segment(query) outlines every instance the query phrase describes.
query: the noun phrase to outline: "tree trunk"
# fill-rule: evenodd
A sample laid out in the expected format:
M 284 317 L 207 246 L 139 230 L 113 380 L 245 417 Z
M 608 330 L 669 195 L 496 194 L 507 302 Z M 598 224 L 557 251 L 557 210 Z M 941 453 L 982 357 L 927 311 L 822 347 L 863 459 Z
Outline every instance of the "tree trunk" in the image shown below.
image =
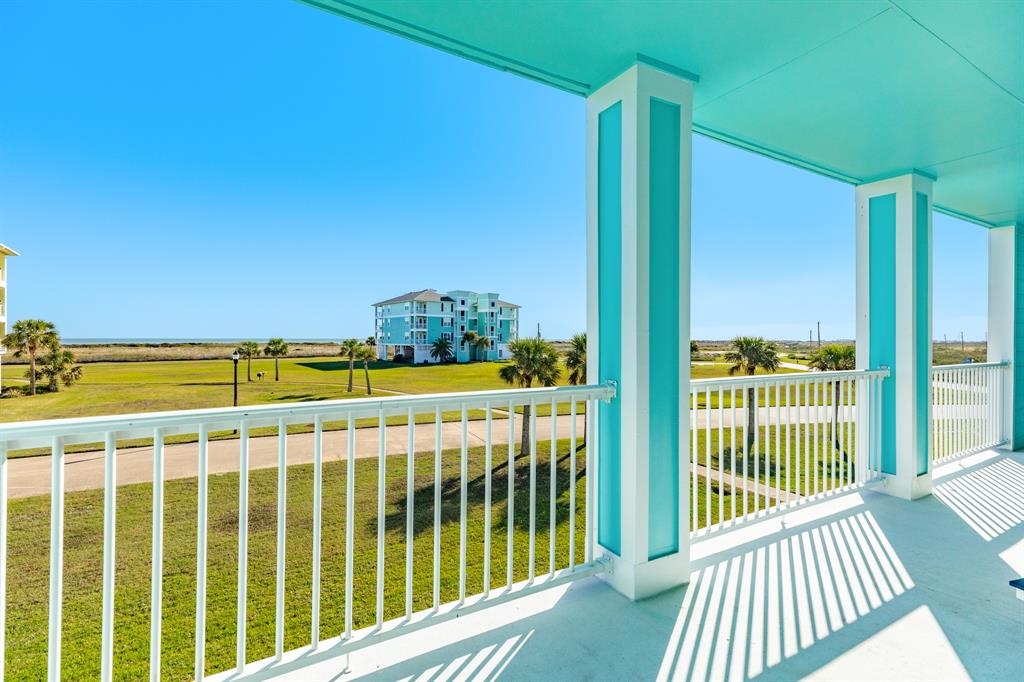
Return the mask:
M 251 356 L 247 358 L 247 381 L 250 382 L 252 381 L 251 376 Z
M 747 413 L 747 431 L 746 448 L 748 457 L 755 438 L 756 421 L 756 412 L 758 408 L 756 401 L 756 388 L 750 387 L 747 391 L 747 399 L 746 403 Z M 708 405 L 706 412 L 710 416 L 710 405 Z
M 529 452 L 530 428 L 530 419 L 531 409 L 529 404 L 525 404 L 523 407 L 523 421 L 520 448 L 520 454 Z
M 51 392 L 57 392 L 59 389 L 58 382 L 56 377 L 52 377 L 49 382 L 48 389 Z
M 589 403 L 585 401 L 584 404 L 584 410 L 583 415 L 584 419 L 582 443 L 585 447 L 587 443 L 587 436 L 588 432 L 587 428 L 588 418 L 588 407 Z
M 368 371 L 368 363 L 365 359 L 363 362 L 364 368 L 364 372 L 366 383 L 367 391 L 368 395 L 372 395 L 371 383 L 370 378 Z
M 31 353 L 29 354 L 30 364 L 30 394 L 35 396 L 36 392 L 36 374 L 35 355 Z
M 275 356 L 274 360 L 275 362 L 275 382 L 279 381 L 279 367 L 278 362 L 279 358 Z
M 835 398 L 833 404 L 834 408 L 832 438 L 834 445 L 841 455 L 843 464 L 847 463 L 848 458 L 847 454 L 843 449 L 839 439 L 840 429 L 838 420 L 839 418 L 840 399 L 841 399 L 839 382 L 834 382 L 834 394 Z
M 353 388 L 354 359 L 354 355 L 349 355 L 349 367 L 348 388 L 348 392 L 352 392 Z

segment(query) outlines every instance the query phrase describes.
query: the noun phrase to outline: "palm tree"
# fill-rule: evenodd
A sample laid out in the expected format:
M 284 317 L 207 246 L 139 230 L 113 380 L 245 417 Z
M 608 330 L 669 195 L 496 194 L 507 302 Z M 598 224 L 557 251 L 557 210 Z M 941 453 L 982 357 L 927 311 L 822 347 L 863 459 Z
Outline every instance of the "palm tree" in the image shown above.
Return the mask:
M 476 340 L 472 343 L 477 352 L 477 357 L 479 361 L 481 359 L 486 360 L 486 353 L 491 347 L 491 339 L 484 336 L 477 336 Z
M 778 347 L 776 343 L 766 340 L 762 337 L 738 337 L 732 340 L 732 349 L 725 354 L 725 359 L 733 364 L 728 371 L 731 376 L 742 371 L 751 377 L 760 369 L 770 372 L 776 372 L 779 367 Z M 758 408 L 756 404 L 756 389 L 752 386 L 747 389 L 746 409 L 747 415 L 747 437 L 746 447 L 748 452 L 754 441 L 756 425 L 756 415 Z M 709 404 L 706 409 L 711 409 Z
M 470 351 L 470 359 L 473 360 L 474 350 L 476 349 L 479 336 L 475 331 L 467 331 L 463 334 L 462 341 Z
M 535 381 L 543 386 L 554 386 L 559 378 L 560 372 L 557 350 L 551 343 L 540 339 L 523 339 L 510 342 L 511 362 L 502 366 L 499 370 L 499 377 L 507 383 L 524 388 L 530 388 Z M 529 433 L 530 407 L 527 403 L 523 409 L 523 422 L 520 452 L 526 452 L 529 442 Z
M 355 353 L 355 359 L 361 361 L 363 365 L 367 391 L 368 396 L 372 394 L 370 376 L 368 370 L 368 364 L 376 359 L 376 352 L 371 348 L 364 345 Z
M 38 373 L 49 380 L 48 391 L 57 393 L 60 382 L 69 387 L 81 378 L 83 371 L 81 366 L 75 364 L 75 357 L 73 352 L 57 345 L 53 345 L 48 353 L 41 358 L 41 366 Z
M 353 388 L 353 377 L 356 354 L 360 352 L 360 348 L 364 347 L 358 339 L 352 338 L 342 340 L 340 349 L 342 358 L 347 357 L 348 361 L 348 392 L 352 392 Z
M 812 355 L 808 363 L 811 368 L 821 371 L 841 371 L 854 369 L 856 364 L 856 354 L 854 345 L 831 343 L 818 348 Z M 832 382 L 834 391 L 832 429 L 832 439 L 836 448 L 840 451 L 845 463 L 847 455 L 839 442 L 838 419 L 841 385 L 839 381 Z
M 449 362 L 453 356 L 452 350 L 453 346 L 451 341 L 443 337 L 438 337 L 431 345 L 430 356 L 441 363 Z
M 279 381 L 279 369 L 278 364 L 279 358 L 288 354 L 289 348 L 283 338 L 271 338 L 263 350 L 264 355 L 274 358 L 275 375 L 274 380 Z
M 258 343 L 254 341 L 247 341 L 240 344 L 240 345 L 236 350 L 241 356 L 246 358 L 247 364 L 247 381 L 252 382 L 251 373 L 251 361 L 254 357 L 258 357 L 261 351 Z
M 586 333 L 577 333 L 570 340 L 570 347 L 565 358 L 564 363 L 569 373 L 567 382 L 571 385 L 581 385 L 586 383 L 587 371 L 587 338 Z M 587 403 L 584 401 L 584 413 L 583 444 L 586 445 L 587 425 Z
M 373 336 L 368 336 L 365 340 L 365 345 L 369 347 L 374 348 L 376 345 L 376 338 Z
M 29 356 L 29 369 L 30 395 L 36 395 L 36 357 L 41 350 L 59 345 L 59 336 L 53 323 L 47 321 L 35 319 L 28 319 L 15 322 L 10 333 L 3 338 L 0 344 L 13 350 L 13 357 Z

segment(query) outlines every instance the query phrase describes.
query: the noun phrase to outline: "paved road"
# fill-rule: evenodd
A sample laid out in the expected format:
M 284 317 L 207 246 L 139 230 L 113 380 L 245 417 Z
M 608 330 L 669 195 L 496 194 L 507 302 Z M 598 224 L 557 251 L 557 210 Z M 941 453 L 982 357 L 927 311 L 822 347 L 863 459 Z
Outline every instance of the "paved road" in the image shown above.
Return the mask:
M 50 456 L 39 456 L 9 460 L 9 496 L 16 498 L 50 493 Z M 66 454 L 65 489 L 69 491 L 103 488 L 104 456 L 102 452 Z M 122 485 L 152 481 L 152 447 L 119 449 L 117 460 L 117 484 Z M 198 445 L 191 443 L 166 445 L 164 449 L 165 476 L 167 480 L 195 477 L 198 469 Z M 239 444 L 237 440 L 210 441 L 208 448 L 210 474 L 233 472 L 239 470 Z M 277 467 L 277 436 L 250 438 L 249 456 L 251 469 Z M 313 433 L 289 435 L 288 440 L 288 464 L 312 463 L 313 459 Z M 346 431 L 324 432 L 323 452 L 325 461 L 340 461 L 347 455 Z M 355 445 L 357 458 L 376 457 L 378 452 L 378 427 L 356 429 Z M 407 452 L 408 432 L 406 426 L 391 426 L 386 429 L 387 449 L 389 455 Z M 435 444 L 434 424 L 420 424 L 414 430 L 416 452 L 433 452 Z M 445 422 L 442 426 L 442 448 L 458 448 L 461 443 L 461 423 Z M 470 447 L 485 445 L 486 423 L 481 421 L 468 421 L 467 442 Z M 494 444 L 506 445 L 508 441 L 508 419 L 493 419 L 492 436 Z M 551 439 L 551 417 L 537 417 L 537 431 L 539 439 Z M 562 416 L 557 419 L 558 438 L 569 438 L 570 416 Z M 577 417 L 577 435 L 582 440 L 584 421 L 582 416 Z M 517 419 L 515 438 L 519 439 L 521 419 Z
M 49 493 L 51 458 L 46 456 L 13 459 L 9 461 L 9 496 L 15 498 Z M 68 492 L 102 488 L 104 472 L 103 452 L 66 454 L 65 487 Z M 152 447 L 135 447 L 118 450 L 117 485 L 151 482 L 152 478 Z M 165 479 L 170 480 L 197 476 L 198 450 L 196 443 L 165 445 Z M 209 473 L 216 474 L 238 471 L 239 466 L 239 447 L 237 439 L 209 442 Z M 277 437 L 251 437 L 249 452 L 251 469 L 277 467 Z M 313 462 L 313 433 L 289 435 L 288 440 L 288 464 L 304 464 Z M 378 427 L 356 429 L 356 458 L 376 458 L 378 451 Z M 345 458 L 347 443 L 345 431 L 324 432 L 324 461 L 341 461 Z M 406 426 L 390 426 L 386 431 L 388 454 L 406 453 L 408 434 Z M 435 444 L 434 424 L 420 424 L 414 430 L 416 452 L 432 452 Z M 442 425 L 442 448 L 459 448 L 461 441 L 461 426 L 459 422 L 447 422 Z M 482 420 L 467 422 L 467 441 L 470 447 L 483 446 L 486 438 L 486 423 Z M 492 427 L 493 444 L 505 446 L 508 440 L 508 419 L 495 418 Z M 537 417 L 538 439 L 551 439 L 551 417 Z M 699 410 L 697 423 L 703 428 L 710 416 L 713 429 L 719 424 L 717 410 Z M 560 416 L 557 422 L 558 438 L 569 437 L 569 416 Z M 577 435 L 582 440 L 585 418 L 577 416 Z M 737 423 L 741 426 L 745 423 L 744 410 L 736 409 Z M 807 415 L 799 416 L 794 409 L 790 415 L 794 421 L 802 418 L 806 423 Z M 763 491 L 771 498 L 780 494 L 770 488 Z M 760 419 L 767 419 L 767 408 L 760 408 Z M 520 427 L 517 420 L 514 438 L 519 439 Z M 730 423 L 729 411 L 725 410 L 725 425 Z M 701 465 L 698 473 L 709 475 Z M 711 472 L 711 477 L 717 481 L 717 473 Z

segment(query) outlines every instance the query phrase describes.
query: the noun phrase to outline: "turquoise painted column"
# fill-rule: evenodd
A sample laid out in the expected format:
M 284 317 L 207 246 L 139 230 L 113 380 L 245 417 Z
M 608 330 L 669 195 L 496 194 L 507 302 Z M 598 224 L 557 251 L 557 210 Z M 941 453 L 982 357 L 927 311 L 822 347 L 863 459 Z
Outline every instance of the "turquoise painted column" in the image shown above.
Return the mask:
M 1009 362 L 1010 366 L 1004 376 L 1001 394 L 1002 406 L 1000 427 L 1003 439 L 1012 450 L 1024 450 L 1024 223 L 1011 226 L 994 228 L 989 231 L 988 358 L 989 362 Z
M 689 580 L 688 427 L 686 400 L 689 391 L 690 201 L 692 81 L 668 70 L 640 62 L 588 97 L 588 369 L 590 382 L 617 381 L 617 399 L 600 408 L 598 416 L 596 555 L 611 561 L 604 578 L 630 599 L 644 598 Z
M 881 413 L 881 468 L 884 475 L 883 491 L 907 499 L 914 499 L 931 494 L 929 443 L 931 430 L 932 296 L 932 235 L 931 206 L 932 180 L 922 174 L 911 173 L 858 186 L 856 190 L 857 229 L 857 363 L 859 368 L 889 367 L 890 377 L 883 381 Z M 858 460 L 867 461 L 867 438 L 858 436 Z

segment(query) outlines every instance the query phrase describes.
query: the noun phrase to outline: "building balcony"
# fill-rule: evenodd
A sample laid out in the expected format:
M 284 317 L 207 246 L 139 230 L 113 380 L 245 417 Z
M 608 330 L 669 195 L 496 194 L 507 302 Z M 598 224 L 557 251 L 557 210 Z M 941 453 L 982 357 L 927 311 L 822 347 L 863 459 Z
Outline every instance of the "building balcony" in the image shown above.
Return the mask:
M 61 644 L 64 600 L 81 604 L 83 587 L 64 582 L 65 547 L 77 547 L 66 525 L 66 478 L 85 462 L 68 449 L 83 443 L 102 443 L 103 544 L 93 549 L 104 579 L 90 583 L 102 621 L 102 667 L 117 677 L 112 642 L 127 625 L 118 609 L 114 538 L 118 532 L 118 440 L 152 438 L 154 444 L 124 465 L 131 481 L 149 470 L 155 508 L 151 520 L 150 664 L 212 679 L 336 679 L 343 671 L 383 679 L 455 674 L 537 680 L 558 669 L 567 677 L 633 679 L 956 678 L 1012 679 L 1024 663 L 1019 641 L 1024 611 L 1008 582 L 1024 573 L 1024 454 L 1004 451 L 1001 403 L 1007 365 L 936 367 L 933 378 L 935 443 L 928 464 L 934 494 L 913 503 L 890 495 L 880 417 L 888 370 L 805 373 L 692 381 L 688 401 L 689 456 L 680 462 L 679 542 L 688 559 L 666 588 L 639 602 L 621 596 L 615 556 L 603 538 L 609 507 L 633 514 L 621 489 L 602 484 L 599 464 L 607 407 L 618 401 L 615 384 L 349 400 L 0 424 L 0 453 L 46 446 L 51 505 L 49 606 L 48 663 L 52 678 L 75 649 Z M 229 585 L 211 580 L 210 511 L 211 433 L 237 430 L 237 491 L 236 569 Z M 189 600 L 167 582 L 164 552 L 169 527 L 191 534 L 197 546 Z M 193 506 L 168 505 L 167 462 L 181 457 L 199 468 Z M 277 521 L 259 521 L 252 504 L 272 507 L 249 484 L 265 468 L 277 468 Z M 37 457 L 30 472 L 3 460 L 0 509 L 40 474 Z M 267 459 L 250 433 L 259 428 L 314 424 L 313 434 L 273 438 L 278 456 Z M 312 520 L 312 547 L 333 546 L 300 566 L 286 559 L 310 540 L 286 520 L 303 508 Z M 289 464 L 314 468 L 312 497 L 288 491 Z M 198 628 L 190 651 L 169 650 L 166 629 L 187 622 Z M 295 599 L 306 600 L 304 644 L 295 649 L 293 624 Z M 355 482 L 356 475 L 375 482 L 370 493 L 352 485 L 325 487 L 326 474 Z M 345 519 L 339 538 L 329 539 L 323 526 L 327 509 Z M 528 405 L 531 413 L 528 446 L 518 447 L 522 417 L 507 419 Z M 224 603 L 241 605 L 233 629 L 223 627 Z M 198 434 L 198 444 L 174 445 L 170 439 Z M 3 618 L 18 622 L 1 590 Z M 247 604 L 264 604 L 259 618 L 247 614 Z M 298 583 L 313 587 L 302 596 L 288 593 Z M 5 511 L 1 540 L 6 548 L 9 522 Z M 326 432 L 327 423 L 349 425 L 344 431 Z M 358 420 L 372 420 L 374 428 L 353 429 Z

